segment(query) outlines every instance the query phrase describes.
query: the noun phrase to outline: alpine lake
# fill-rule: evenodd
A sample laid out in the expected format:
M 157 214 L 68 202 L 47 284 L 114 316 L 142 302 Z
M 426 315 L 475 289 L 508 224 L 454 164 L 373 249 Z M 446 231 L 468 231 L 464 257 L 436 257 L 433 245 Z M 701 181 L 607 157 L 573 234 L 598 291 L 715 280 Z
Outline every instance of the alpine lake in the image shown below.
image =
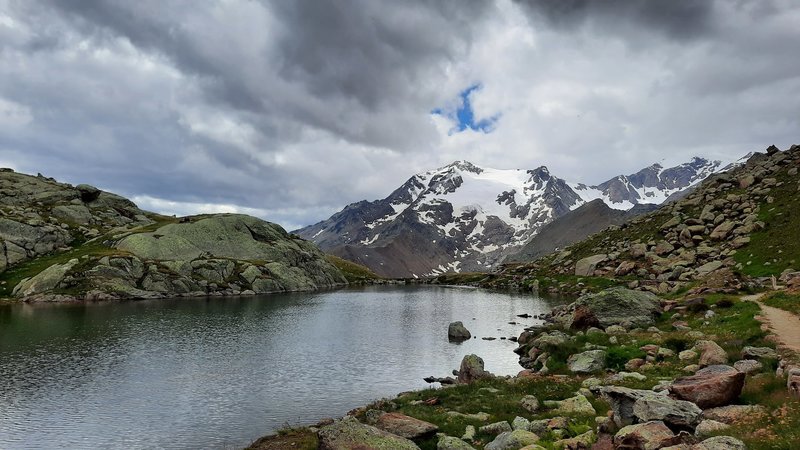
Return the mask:
M 530 294 L 512 294 L 462 288 L 394 285 L 353 288 L 332 291 L 256 296 L 61 304 L 0 304 L 0 448 L 191 448 L 240 449 L 261 436 L 287 426 L 313 423 L 327 417 L 340 417 L 353 408 L 409 390 L 430 387 L 424 376 L 449 376 L 465 355 L 473 353 L 483 357 L 487 370 L 502 376 L 519 372 L 514 342 L 507 340 L 540 321 L 517 316 L 547 313 L 554 303 Z M 474 338 L 461 343 L 448 343 L 447 328 L 451 321 L 462 321 Z

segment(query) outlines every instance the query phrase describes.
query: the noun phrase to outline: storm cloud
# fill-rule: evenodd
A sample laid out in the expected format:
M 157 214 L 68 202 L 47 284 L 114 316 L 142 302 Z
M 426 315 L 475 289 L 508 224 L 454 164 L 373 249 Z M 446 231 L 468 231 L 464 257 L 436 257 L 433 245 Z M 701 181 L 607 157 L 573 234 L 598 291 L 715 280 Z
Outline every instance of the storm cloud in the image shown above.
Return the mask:
M 464 158 L 489 167 L 531 168 L 546 164 L 557 176 L 592 183 L 660 161 L 677 164 L 697 155 L 730 160 L 773 143 L 785 147 L 800 140 L 800 63 L 795 47 L 800 38 L 800 8 L 792 1 L 547 1 L 541 0 L 453 1 L 187 1 L 0 0 L 0 164 L 28 173 L 40 172 L 73 183 L 88 182 L 133 198 L 144 207 L 172 213 L 239 211 L 257 215 L 292 228 L 322 220 L 349 202 L 383 197 L 414 173 Z M 473 122 L 491 121 L 491 128 L 458 126 L 459 114 L 467 104 Z

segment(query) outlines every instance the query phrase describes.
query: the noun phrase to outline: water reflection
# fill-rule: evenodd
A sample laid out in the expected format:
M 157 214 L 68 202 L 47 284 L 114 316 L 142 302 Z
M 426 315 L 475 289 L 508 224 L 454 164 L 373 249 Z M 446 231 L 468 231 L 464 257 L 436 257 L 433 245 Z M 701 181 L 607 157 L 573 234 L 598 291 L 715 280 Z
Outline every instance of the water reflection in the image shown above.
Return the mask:
M 57 305 L 0 305 L 0 448 L 54 448 L 120 447 L 205 448 L 238 447 L 287 423 L 302 423 L 341 414 L 366 402 L 410 389 L 426 387 L 422 377 L 447 375 L 466 353 L 477 353 L 485 359 L 488 370 L 504 375 L 519 371 L 509 340 L 483 341 L 480 336 L 514 336 L 535 321 L 516 319 L 517 313 L 541 314 L 550 306 L 536 297 L 433 287 L 373 287 L 330 292 L 242 298 L 185 299 Z M 447 323 L 461 319 L 477 338 L 460 344 L 447 343 Z

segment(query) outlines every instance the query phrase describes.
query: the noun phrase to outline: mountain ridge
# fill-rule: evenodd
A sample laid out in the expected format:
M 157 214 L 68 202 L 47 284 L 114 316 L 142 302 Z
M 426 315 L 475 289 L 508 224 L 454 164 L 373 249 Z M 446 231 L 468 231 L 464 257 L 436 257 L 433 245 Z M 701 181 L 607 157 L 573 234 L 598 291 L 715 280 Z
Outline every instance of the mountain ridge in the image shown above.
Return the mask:
M 327 252 L 366 266 L 381 275 L 391 277 L 423 277 L 449 272 L 490 270 L 533 238 L 543 226 L 592 200 L 601 199 L 613 209 L 628 210 L 639 204 L 659 204 L 700 182 L 707 176 L 723 168 L 723 162 L 694 157 L 691 162 L 664 169 L 660 164 L 654 164 L 632 175 L 621 175 L 594 186 L 571 182 L 553 175 L 545 165 L 532 169 L 496 169 L 477 166 L 469 161 L 459 160 L 436 169 L 415 174 L 383 199 L 351 203 L 328 219 L 295 231 L 298 235 L 312 241 Z

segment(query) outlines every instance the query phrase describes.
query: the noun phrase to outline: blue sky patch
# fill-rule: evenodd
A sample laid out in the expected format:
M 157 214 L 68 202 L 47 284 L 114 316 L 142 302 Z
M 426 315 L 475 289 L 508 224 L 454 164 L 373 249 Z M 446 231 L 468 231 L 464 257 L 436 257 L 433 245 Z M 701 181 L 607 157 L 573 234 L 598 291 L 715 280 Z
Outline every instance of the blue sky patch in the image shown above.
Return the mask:
M 456 132 L 461 132 L 467 129 L 489 133 L 494 130 L 495 125 L 500 116 L 499 113 L 476 122 L 472 108 L 470 98 L 472 93 L 481 89 L 482 85 L 478 83 L 467 88 L 459 93 L 460 103 L 455 111 L 439 108 L 432 110 L 431 113 L 449 118 L 455 122 L 455 126 L 450 130 L 449 134 Z

